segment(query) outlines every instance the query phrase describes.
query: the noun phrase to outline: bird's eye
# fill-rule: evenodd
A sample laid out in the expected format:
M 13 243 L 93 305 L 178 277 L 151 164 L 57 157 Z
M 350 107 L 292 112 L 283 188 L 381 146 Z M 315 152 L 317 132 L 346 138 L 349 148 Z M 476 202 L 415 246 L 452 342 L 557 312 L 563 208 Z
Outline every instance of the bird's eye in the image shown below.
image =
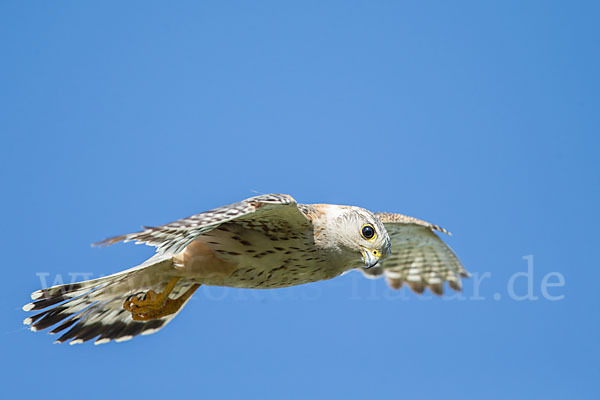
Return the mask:
M 374 227 L 370 224 L 367 224 L 362 227 L 361 233 L 363 237 L 364 238 L 368 240 L 373 240 L 371 239 L 375 238 L 375 231 Z

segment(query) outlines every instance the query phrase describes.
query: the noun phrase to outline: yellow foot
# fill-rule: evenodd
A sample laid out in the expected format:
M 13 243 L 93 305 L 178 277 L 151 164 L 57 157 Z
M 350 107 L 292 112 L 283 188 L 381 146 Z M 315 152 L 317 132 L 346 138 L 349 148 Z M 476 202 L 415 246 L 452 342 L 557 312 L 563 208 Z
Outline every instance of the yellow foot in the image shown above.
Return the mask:
M 180 278 L 175 277 L 171 279 L 162 292 L 157 294 L 154 290 L 150 290 L 146 293 L 142 292 L 129 296 L 125 301 L 123 305 L 124 309 L 131 312 L 140 313 L 161 309 L 166 301 L 166 300 L 176 285 Z
M 186 291 L 186 292 L 176 299 L 170 299 L 168 296 L 173 290 L 180 278 L 173 278 L 161 293 L 157 293 L 152 290 L 145 293 L 142 292 L 128 297 L 123 304 L 123 308 L 132 313 L 132 319 L 139 321 L 146 321 L 160 318 L 177 312 L 192 294 L 196 291 L 200 284 L 195 284 Z

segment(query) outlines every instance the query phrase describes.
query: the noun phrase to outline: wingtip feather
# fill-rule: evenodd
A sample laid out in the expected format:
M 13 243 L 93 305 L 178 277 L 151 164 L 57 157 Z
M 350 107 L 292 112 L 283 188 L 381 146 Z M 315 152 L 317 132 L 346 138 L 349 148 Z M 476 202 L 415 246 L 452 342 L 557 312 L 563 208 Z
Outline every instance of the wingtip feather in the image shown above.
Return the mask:
M 433 225 L 433 223 L 431 226 L 433 230 L 436 230 L 443 233 L 449 235 L 447 236 L 452 236 L 453 234 L 449 231 L 442 227 L 437 225 Z
M 43 290 L 38 290 L 30 294 L 32 300 L 36 300 L 41 298 L 44 294 Z
M 127 238 L 127 235 L 121 235 L 119 236 L 111 237 L 98 242 L 93 243 L 92 242 L 91 247 L 106 247 L 124 240 Z
M 114 340 L 119 343 L 121 342 L 124 342 L 132 339 L 134 337 L 131 335 L 126 335 L 128 336 L 123 336 Z

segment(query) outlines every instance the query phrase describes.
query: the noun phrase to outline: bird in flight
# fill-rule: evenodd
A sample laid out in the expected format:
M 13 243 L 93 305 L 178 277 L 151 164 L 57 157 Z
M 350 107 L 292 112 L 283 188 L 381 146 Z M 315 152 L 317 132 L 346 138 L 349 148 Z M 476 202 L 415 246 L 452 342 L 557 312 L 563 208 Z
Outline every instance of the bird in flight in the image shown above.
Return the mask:
M 26 311 L 40 311 L 24 320 L 34 332 L 56 325 L 49 333 L 63 332 L 56 342 L 74 344 L 96 339 L 95 344 L 127 340 L 139 334 L 150 334 L 159 330 L 175 317 L 201 285 L 262 289 L 288 287 L 333 278 L 353 269 L 359 269 L 369 278 L 384 276 L 391 287 L 398 290 L 405 282 L 414 292 L 421 294 L 427 287 L 435 294 L 442 295 L 445 281 L 455 291 L 461 291 L 461 278 L 470 276 L 453 252 L 433 231 L 447 232 L 443 228 L 415 218 L 393 213 L 374 213 L 358 207 L 323 204 L 298 204 L 291 196 L 283 194 L 268 194 L 254 197 L 157 227 L 146 227 L 140 232 L 109 238 L 94 245 L 105 246 L 122 241 L 133 241 L 156 247 L 156 254 L 138 266 L 101 278 L 42 289 L 31 293 L 32 302 L 22 307 Z

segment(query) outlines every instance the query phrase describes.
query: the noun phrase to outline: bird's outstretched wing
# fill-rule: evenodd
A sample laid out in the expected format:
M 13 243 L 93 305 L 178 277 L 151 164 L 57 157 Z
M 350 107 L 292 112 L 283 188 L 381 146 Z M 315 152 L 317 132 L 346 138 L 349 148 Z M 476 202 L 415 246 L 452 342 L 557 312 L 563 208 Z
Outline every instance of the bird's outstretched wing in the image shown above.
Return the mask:
M 448 282 L 450 287 L 455 290 L 460 291 L 462 287 L 460 278 L 470 276 L 454 253 L 433 231 L 438 231 L 449 234 L 446 230 L 436 225 L 411 217 L 400 214 L 386 213 L 374 213 L 383 222 L 392 242 L 392 254 L 379 266 L 363 272 L 369 277 L 376 277 L 385 275 L 387 281 L 392 288 L 399 289 L 405 281 L 415 293 L 422 293 L 427 286 L 434 293 L 439 295 L 443 294 L 444 282 Z
M 109 238 L 94 244 L 94 246 L 107 246 L 122 241 L 128 242 L 133 240 L 137 244 L 144 244 L 156 247 L 159 254 L 176 254 L 182 250 L 197 237 L 210 231 L 225 223 L 234 221 L 242 223 L 246 220 L 267 220 L 274 224 L 284 221 L 288 226 L 292 223 L 301 224 L 309 224 L 309 222 L 298 209 L 296 201 L 291 196 L 283 194 L 267 194 L 249 198 L 240 202 L 221 207 L 185 218 L 157 227 L 144 227 L 143 231 Z

